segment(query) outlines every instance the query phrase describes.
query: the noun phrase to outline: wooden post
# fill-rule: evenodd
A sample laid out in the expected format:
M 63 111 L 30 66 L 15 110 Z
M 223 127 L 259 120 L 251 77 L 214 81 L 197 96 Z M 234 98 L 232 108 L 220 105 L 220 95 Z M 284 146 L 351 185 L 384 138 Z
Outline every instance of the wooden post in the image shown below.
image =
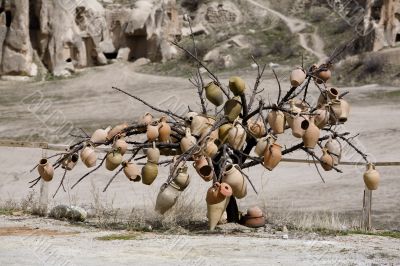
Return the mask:
M 365 188 L 364 193 L 363 202 L 362 219 L 361 223 L 361 228 L 366 231 L 370 231 L 372 227 L 371 220 L 372 199 L 372 191 L 367 188 Z

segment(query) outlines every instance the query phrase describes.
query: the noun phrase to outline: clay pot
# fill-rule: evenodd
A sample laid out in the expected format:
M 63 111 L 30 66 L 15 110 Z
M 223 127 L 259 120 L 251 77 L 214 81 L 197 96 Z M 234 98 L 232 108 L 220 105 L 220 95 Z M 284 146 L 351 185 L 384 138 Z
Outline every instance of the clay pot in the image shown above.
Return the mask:
M 278 110 L 273 110 L 268 113 L 268 115 L 267 120 L 274 134 L 280 134 L 284 133 L 285 127 L 285 117 L 282 111 Z
M 128 145 L 126 141 L 122 138 L 117 138 L 119 139 L 115 139 L 113 146 L 114 151 L 115 150 L 117 150 L 122 154 L 120 155 L 124 155 L 126 152 L 128 148 Z
M 221 126 L 219 128 L 218 136 L 221 143 L 222 144 L 224 144 L 228 139 L 229 132 L 233 125 L 229 123 Z
M 246 141 L 246 139 L 247 135 L 245 130 L 242 126 L 242 125 L 238 123 L 233 127 L 231 128 L 228 134 L 228 142 L 230 146 L 234 149 L 238 150 L 242 150 L 243 147 Z
M 244 215 L 241 220 L 241 224 L 242 224 L 247 227 L 253 228 L 257 228 L 264 227 L 266 222 L 265 218 L 264 216 L 256 217 L 251 217 L 247 215 Z
M 265 152 L 265 150 L 269 143 L 270 144 L 271 144 L 275 142 L 275 138 L 274 138 L 270 135 L 267 136 L 259 139 L 255 148 L 255 152 L 259 157 L 263 157 Z
M 212 103 L 216 106 L 218 106 L 222 105 L 224 101 L 223 97 L 223 93 L 220 87 L 213 82 L 210 82 L 210 83 L 206 85 L 205 90 L 206 94 L 206 98 Z
M 270 171 L 271 171 L 278 165 L 282 158 L 282 146 L 275 142 L 276 143 L 268 144 L 267 146 L 264 153 L 264 161 L 263 163 L 264 167 Z
M 174 178 L 173 180 L 174 184 L 176 184 L 180 191 L 182 191 L 186 189 L 190 182 L 190 177 L 187 172 L 188 167 L 184 166 L 182 167 L 181 167 L 177 170 L 177 174 Z
M 75 153 L 71 155 L 62 162 L 62 168 L 67 170 L 69 171 L 73 169 L 77 163 L 79 159 L 79 155 L 76 153 Z
M 215 204 L 219 203 L 225 199 L 227 197 L 233 196 L 232 195 L 233 191 L 229 184 L 225 183 L 221 183 L 215 182 L 212 187 L 209 188 L 207 192 L 206 199 L 207 204 Z
M 167 118 L 168 117 L 164 116 L 160 119 L 159 128 L 159 141 L 161 142 L 168 143 L 170 142 L 171 128 L 169 124 L 167 122 Z
M 330 102 L 330 124 L 334 125 L 338 123 L 340 118 L 342 114 L 342 112 L 341 101 L 335 99 Z
M 204 150 L 203 150 L 206 155 L 211 158 L 214 158 L 215 156 L 218 152 L 218 147 L 215 143 L 214 139 L 208 138 L 206 138 L 205 141 L 206 144 L 205 145 Z
M 147 126 L 146 135 L 149 142 L 151 142 L 156 141 L 159 136 L 158 125 L 154 125 L 150 124 L 148 125 Z
M 210 133 L 209 132 L 215 123 L 216 122 L 214 118 L 210 117 L 208 117 L 207 120 L 207 122 L 205 122 L 204 127 L 203 127 L 201 132 L 200 139 L 206 139 L 204 138 L 209 137 L 212 139 L 218 139 L 218 129 L 216 129 Z
M 299 68 L 292 71 L 290 77 L 290 82 L 292 87 L 297 87 L 299 86 L 305 81 L 306 77 L 306 73 L 300 68 Z
M 372 164 L 372 163 L 368 163 L 370 164 L 367 164 L 367 169 L 363 176 L 364 182 L 366 186 L 369 190 L 375 190 L 378 188 L 380 180 L 380 176 L 379 172 L 375 169 L 375 165 Z
M 229 120 L 228 121 L 232 123 L 240 114 L 242 109 L 242 105 L 241 102 L 240 97 L 233 97 L 233 98 L 229 100 L 225 103 L 224 110 L 225 117 Z
M 235 76 L 234 76 L 229 79 L 229 87 L 231 91 L 232 91 L 235 96 L 243 94 L 246 88 L 246 84 L 245 84 L 244 80 L 239 77 Z
M 186 122 L 190 123 L 189 124 L 193 121 L 194 117 L 195 117 L 199 114 L 195 112 L 188 112 L 184 117 Z
M 138 167 L 135 163 L 124 161 L 122 164 L 124 173 L 129 180 L 134 182 L 138 182 L 141 181 L 141 173 Z
M 40 176 L 44 181 L 49 182 L 53 179 L 54 173 L 54 169 L 52 165 L 47 159 L 44 158 L 40 160 L 37 168 Z
M 147 161 L 152 163 L 157 164 L 159 161 L 160 155 L 160 151 L 155 145 L 155 143 L 153 143 L 153 147 L 147 149 Z
M 238 165 L 228 164 L 230 165 L 227 165 L 224 171 L 222 179 L 222 182 L 229 184 L 232 188 L 233 194 L 236 198 L 240 199 L 245 197 L 247 194 L 247 184 L 244 177 L 240 171 L 238 170 L 240 169 Z
M 142 183 L 146 185 L 151 185 L 154 181 L 158 174 L 158 165 L 150 162 L 147 162 L 141 171 L 142 177 Z
M 317 114 L 314 121 L 316 126 L 321 129 L 327 125 L 329 121 L 330 114 L 327 108 L 320 108 L 322 109 L 318 109 L 313 113 Z
M 339 122 L 343 123 L 347 121 L 350 109 L 350 106 L 346 100 L 340 99 L 340 103 L 341 113 L 339 117 Z
M 105 143 L 107 141 L 107 137 L 109 132 L 111 129 L 111 127 L 107 127 L 106 129 L 97 129 L 92 135 L 90 139 L 91 142 L 94 143 Z
M 314 149 L 318 142 L 318 141 L 320 134 L 320 129 L 315 125 L 314 121 L 314 117 L 311 117 L 309 121 L 309 127 L 306 129 L 304 134 L 302 138 L 304 143 L 304 146 L 305 148 Z
M 116 151 L 113 151 L 108 154 L 106 158 L 106 169 L 110 171 L 112 171 L 114 170 L 122 163 L 123 157 L 120 152 Z
M 286 118 L 290 127 L 292 131 L 292 135 L 297 138 L 302 138 L 309 126 L 309 121 L 302 116 L 298 115 L 294 116 L 290 115 L 289 114 Z
M 209 229 L 213 231 L 220 220 L 229 202 L 230 198 L 231 197 L 225 197 L 221 202 L 214 204 L 208 204 L 207 202 L 207 215 L 209 223 Z
M 195 137 L 191 135 L 191 132 L 189 128 L 186 128 L 186 133 L 185 137 L 181 139 L 180 145 L 182 153 L 184 153 L 191 149 L 191 148 L 197 144 L 197 141 Z
M 328 68 L 327 70 L 321 71 L 317 73 L 317 78 L 316 80 L 318 84 L 321 84 L 328 81 L 331 77 L 331 75 L 332 75 L 330 70 Z
M 160 189 L 160 191 L 158 194 L 155 207 L 155 210 L 161 214 L 163 214 L 173 207 L 175 203 L 176 203 L 178 198 L 181 193 L 176 185 L 172 183 L 168 184 L 163 184 Z
M 322 151 L 323 151 L 323 154 L 320 159 L 322 161 L 321 164 L 322 168 L 326 171 L 329 171 L 333 169 L 333 165 L 334 165 L 332 156 L 328 153 L 328 150 L 324 148 Z
M 339 93 L 339 91 L 335 88 L 331 88 L 324 91 L 324 92 L 320 94 L 317 105 L 321 107 L 326 104 L 332 100 L 338 99 Z
M 125 129 L 129 126 L 128 125 L 125 121 L 125 123 L 118 125 L 113 128 L 108 132 L 107 139 L 108 141 L 112 140 L 115 136 L 119 134 Z
M 193 166 L 196 170 L 196 171 L 203 180 L 207 182 L 211 181 L 213 179 L 214 173 L 212 168 L 209 164 L 206 157 L 202 155 L 196 158 L 195 159 L 195 163 L 194 161 Z
M 147 112 L 139 119 L 139 124 L 142 124 L 147 125 L 151 124 L 153 119 L 153 115 L 151 113 Z
M 261 116 L 254 122 L 253 120 L 249 120 L 248 123 L 248 129 L 255 138 L 259 138 L 263 137 L 266 133 L 266 131 L 264 123 L 261 117 Z
M 326 142 L 325 147 L 330 155 L 332 156 L 334 166 L 336 166 L 340 163 L 341 155 L 342 148 L 340 142 L 336 140 L 332 140 L 331 138 Z
M 194 136 L 200 136 L 203 132 L 203 131 L 207 129 L 208 127 L 207 122 L 208 124 L 208 120 L 206 117 L 199 115 L 196 116 L 192 118 L 194 119 L 191 122 L 190 126 L 191 134 Z
M 97 159 L 97 155 L 92 145 L 88 144 L 87 144 L 85 148 L 81 151 L 80 156 L 83 163 L 89 168 L 93 167 L 96 165 Z
M 263 212 L 262 211 L 259 207 L 255 206 L 250 208 L 247 211 L 247 216 L 252 217 L 259 217 L 263 216 Z

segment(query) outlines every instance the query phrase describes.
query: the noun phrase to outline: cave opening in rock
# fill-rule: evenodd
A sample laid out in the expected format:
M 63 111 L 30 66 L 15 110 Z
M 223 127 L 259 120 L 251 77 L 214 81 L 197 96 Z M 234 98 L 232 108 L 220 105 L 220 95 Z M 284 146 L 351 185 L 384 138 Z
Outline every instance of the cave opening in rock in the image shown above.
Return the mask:
M 7 10 L 5 11 L 6 19 L 6 27 L 10 27 L 12 22 L 12 15 L 11 11 Z
M 118 52 L 110 52 L 108 53 L 104 53 L 105 57 L 109 60 L 116 59 L 118 55 Z
M 396 42 L 400 42 L 400 33 L 399 33 L 397 34 L 396 35 L 395 42 L 398 43 Z

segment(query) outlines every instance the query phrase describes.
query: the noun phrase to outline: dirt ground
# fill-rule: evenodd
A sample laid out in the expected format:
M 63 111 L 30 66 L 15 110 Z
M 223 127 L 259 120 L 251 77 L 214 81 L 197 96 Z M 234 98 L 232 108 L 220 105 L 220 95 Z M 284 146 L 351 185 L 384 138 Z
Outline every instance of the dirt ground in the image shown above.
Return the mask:
M 399 263 L 399 240 L 380 237 L 364 236 L 329 237 L 315 241 L 310 237 L 284 239 L 263 233 L 259 235 L 187 235 L 181 236 L 186 248 L 182 249 L 170 245 L 175 235 L 148 233 L 141 235 L 139 239 L 124 241 L 100 241 L 95 238 L 112 232 L 74 227 L 47 219 L 27 217 L 2 217 L 0 219 L 0 265 L 9 265 L 10 260 L 16 265 L 29 262 L 33 265 L 42 265 L 41 256 L 35 261 L 34 246 L 42 240 L 50 245 L 44 254 L 55 254 L 73 264 L 82 265 L 134 263 L 140 265 L 163 264 L 196 264 L 198 259 L 207 261 L 204 265 L 222 264 L 241 265 L 250 263 L 263 264 L 290 264 L 294 262 L 305 265 L 316 264 L 330 264 L 333 260 L 340 264 L 371 264 Z M 113 85 L 129 91 L 161 108 L 184 112 L 189 104 L 194 109 L 198 108 L 194 90 L 185 78 L 162 77 L 136 73 L 133 65 L 122 63 L 88 70 L 77 77 L 71 79 L 37 83 L 0 82 L 0 139 L 37 140 L 47 140 L 54 143 L 70 143 L 71 139 L 67 134 L 59 138 L 60 133 L 70 133 L 65 128 L 75 128 L 74 134 L 82 134 L 78 127 L 90 133 L 95 129 L 125 121 L 134 121 L 148 109 L 141 104 L 112 90 Z M 361 214 L 364 184 L 362 178 L 365 166 L 340 166 L 344 173 L 322 172 L 326 183 L 322 182 L 313 165 L 282 163 L 271 173 L 260 166 L 247 171 L 258 190 L 258 195 L 249 188 L 248 196 L 238 202 L 241 211 L 252 205 L 259 205 L 271 214 L 277 213 L 285 218 L 292 218 L 305 225 L 322 220 L 321 227 L 327 220 L 345 229 L 357 222 Z M 352 92 L 347 97 L 352 106 L 350 119 L 341 130 L 361 134 L 355 140 L 374 161 L 400 161 L 400 148 L 399 135 L 400 129 L 399 88 L 371 85 L 355 88 L 338 88 Z M 122 174 L 115 180 L 105 194 L 101 192 L 111 175 L 107 170 L 101 170 L 90 176 L 72 191 L 68 188 L 88 170 L 80 164 L 73 172 L 67 175 L 67 194 L 61 191 L 53 200 L 52 195 L 57 187 L 61 172 L 56 172 L 55 181 L 50 183 L 50 207 L 62 203 L 82 206 L 87 209 L 101 207 L 124 211 L 145 210 L 152 215 L 156 196 L 161 185 L 167 176 L 167 169 L 162 169 L 155 183 L 151 187 L 129 182 Z M 27 181 L 36 178 L 36 173 L 29 172 L 41 156 L 42 150 L 21 148 L 0 148 L 0 202 L 9 200 L 20 202 L 32 191 L 38 194 L 39 186 L 29 190 Z M 389 230 L 400 230 L 400 207 L 399 203 L 400 179 L 398 167 L 380 167 L 382 179 L 380 188 L 373 193 L 373 224 L 375 228 Z M 204 184 L 191 168 L 192 183 L 180 200 L 199 210 L 200 216 L 205 216 L 205 206 L 204 195 L 210 184 Z M 261 83 L 267 97 L 273 102 L 276 98 L 278 89 L 275 81 L 266 79 Z M 20 227 L 35 228 L 65 232 L 80 232 L 63 235 L 48 235 L 48 231 L 32 236 Z M 361 161 L 359 157 L 346 147 L 343 161 Z M 254 82 L 255 72 L 240 73 L 251 87 Z M 281 138 L 280 142 L 288 147 L 297 142 L 288 135 Z M 307 158 L 303 152 L 297 152 L 289 156 L 295 158 Z M 4 231 L 6 227 L 16 228 L 17 233 Z M 282 79 L 284 91 L 288 88 L 287 80 Z M 38 102 L 32 99 L 38 95 L 43 98 Z M 316 98 L 318 94 L 314 88 L 311 97 Z M 225 83 L 227 76 L 222 76 Z

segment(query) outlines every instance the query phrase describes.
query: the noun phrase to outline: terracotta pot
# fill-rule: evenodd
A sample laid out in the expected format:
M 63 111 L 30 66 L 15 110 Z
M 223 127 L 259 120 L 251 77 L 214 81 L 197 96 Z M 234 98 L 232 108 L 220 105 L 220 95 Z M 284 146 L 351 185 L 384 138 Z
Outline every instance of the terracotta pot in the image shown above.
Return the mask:
M 282 154 L 281 149 L 282 151 L 282 146 L 275 142 L 276 143 L 269 144 L 266 148 L 264 154 L 264 164 L 263 162 L 264 167 L 270 171 L 271 171 L 278 165 L 282 158 Z
M 212 158 L 216 157 L 215 156 L 218 152 L 218 146 L 216 145 L 214 140 L 210 138 L 206 138 L 205 141 L 204 153 L 209 157 Z
M 161 142 L 168 143 L 170 142 L 171 128 L 169 124 L 167 122 L 167 118 L 168 117 L 164 116 L 160 119 L 159 128 L 159 141 Z
M 195 162 L 193 163 L 193 167 L 194 167 L 196 171 L 203 180 L 207 182 L 211 181 L 213 179 L 214 173 L 212 168 L 209 164 L 206 157 L 203 155 L 202 155 L 195 158 Z
M 244 217 L 243 215 L 241 222 L 244 226 L 252 228 L 257 228 L 264 227 L 266 222 L 264 216 L 256 217 L 251 217 L 247 215 L 245 215 Z
M 314 149 L 318 142 L 318 141 L 320 134 L 320 129 L 315 125 L 314 121 L 314 117 L 311 117 L 309 121 L 309 127 L 306 129 L 304 134 L 302 138 L 304 143 L 304 146 L 305 148 Z
M 278 110 L 273 110 L 268 113 L 268 118 L 267 116 L 268 122 L 274 134 L 280 134 L 284 133 L 285 127 L 285 117 L 282 111 Z
M 208 120 L 206 117 L 199 115 L 198 115 L 194 117 L 190 125 L 191 134 L 194 136 L 200 136 L 204 130 L 208 128 L 207 122 L 208 124 Z
M 300 68 L 299 68 L 292 71 L 290 77 L 290 82 L 292 87 L 297 87 L 299 86 L 305 81 L 306 77 L 306 73 Z
M 224 144 L 228 139 L 229 132 L 233 125 L 229 123 L 221 126 L 219 128 L 218 136 L 221 143 L 222 144 Z
M 194 117 L 198 116 L 198 113 L 194 112 L 188 112 L 184 117 L 186 122 L 190 124 L 193 120 L 194 118 Z
M 337 140 L 332 140 L 331 138 L 326 142 L 325 147 L 330 155 L 332 156 L 334 166 L 336 166 L 340 163 L 342 147 L 341 148 L 341 143 Z
M 315 125 L 319 128 L 321 129 L 327 125 L 329 121 L 330 114 L 328 108 L 320 108 L 322 109 L 318 109 L 313 113 L 317 114 L 315 117 Z
M 225 197 L 221 202 L 214 204 L 207 204 L 207 215 L 209 223 L 209 229 L 213 231 L 220 220 L 229 202 L 230 198 L 231 197 Z
M 122 164 L 124 173 L 129 180 L 134 182 L 138 182 L 141 181 L 141 172 L 136 164 L 131 162 L 124 161 Z
M 235 76 L 234 76 L 229 79 L 229 87 L 231 91 L 232 91 L 235 96 L 240 95 L 242 95 L 246 89 L 246 85 L 243 79 L 239 77 Z
M 73 169 L 77 163 L 79 159 L 79 157 L 78 153 L 75 153 L 71 155 L 62 162 L 62 168 L 67 170 L 69 171 Z
M 158 174 L 158 168 L 157 164 L 151 163 L 152 162 L 147 162 L 141 171 L 142 177 L 142 183 L 146 185 L 151 185 L 154 181 L 156 178 Z
M 263 157 L 265 152 L 266 147 L 270 144 L 274 143 L 276 139 L 274 138 L 270 135 L 267 136 L 262 138 L 258 140 L 257 144 L 255 148 L 255 152 L 259 157 Z
M 339 95 L 339 91 L 335 88 L 329 88 L 331 89 L 327 89 L 322 93 L 321 93 L 318 99 L 318 103 L 317 105 L 321 107 L 326 104 L 332 100 L 337 100 Z
M 177 186 L 182 191 L 186 189 L 190 182 L 190 177 L 187 172 L 187 168 L 185 165 L 184 167 L 180 167 L 177 171 L 177 175 L 174 177 L 173 181 Z
M 110 171 L 112 171 L 114 170 L 122 163 L 123 157 L 120 152 L 116 151 L 113 151 L 108 154 L 106 158 L 106 169 Z
M 214 140 L 218 138 L 218 129 L 215 130 L 210 133 L 209 132 L 212 128 L 215 123 L 216 122 L 214 118 L 210 117 L 208 117 L 206 122 L 205 123 L 204 127 L 203 127 L 201 132 L 200 139 L 204 139 L 207 137 L 209 137 Z
M 178 187 L 172 183 L 168 184 L 163 184 L 160 189 L 160 191 L 158 194 L 155 207 L 155 210 L 161 214 L 163 214 L 173 207 L 177 201 L 178 198 L 181 193 Z
M 216 106 L 218 106 L 222 105 L 224 101 L 223 97 L 223 93 L 220 87 L 213 82 L 210 82 L 210 83 L 206 85 L 205 90 L 206 94 L 206 98 L 212 103 Z
M 317 78 L 316 80 L 318 84 L 321 84 L 328 81 L 331 77 L 331 72 L 328 68 L 327 70 L 321 71 L 317 73 Z
M 262 211 L 259 207 L 255 206 L 250 208 L 247 211 L 247 216 L 252 217 L 259 217 L 263 216 L 263 212 Z
M 302 116 L 298 115 L 297 116 L 293 116 L 289 115 L 288 117 L 287 115 L 287 120 L 292 131 L 292 135 L 297 138 L 302 138 L 309 126 L 309 121 Z
M 350 106 L 346 100 L 340 99 L 340 103 L 341 113 L 339 117 L 339 122 L 343 123 L 347 121 L 350 109 Z
M 94 143 L 98 144 L 101 143 L 105 143 L 107 141 L 107 137 L 109 132 L 111 129 L 111 127 L 107 127 L 106 129 L 97 129 L 92 135 L 90 139 L 91 142 Z
M 112 140 L 115 136 L 119 134 L 125 129 L 129 126 L 128 125 L 125 121 L 125 123 L 118 125 L 111 129 L 108 133 L 107 139 L 108 141 Z
M 147 126 L 146 135 L 149 142 L 151 142 L 156 141 L 159 136 L 158 125 L 154 125 L 150 124 L 148 125 Z
M 207 192 L 206 199 L 207 204 L 216 204 L 221 202 L 227 197 L 233 196 L 232 195 L 233 191 L 229 184 L 225 183 L 221 183 L 215 182 L 212 187 L 209 188 Z
M 147 112 L 139 119 L 139 124 L 143 124 L 147 126 L 148 125 L 152 123 L 153 119 L 153 115 L 151 113 Z
M 259 138 L 263 137 L 266 133 L 266 131 L 264 123 L 261 117 L 261 115 L 256 121 L 250 120 L 248 122 L 248 129 L 252 134 L 255 138 Z
M 229 184 L 232 188 L 233 194 L 236 198 L 240 199 L 245 197 L 247 194 L 247 184 L 244 177 L 240 171 L 238 170 L 240 169 L 238 165 L 228 164 L 230 165 L 227 165 L 223 173 L 222 182 Z
M 322 161 L 321 164 L 322 168 L 326 171 L 329 171 L 333 169 L 333 165 L 334 165 L 332 156 L 328 153 L 328 150 L 324 148 L 322 151 L 323 151 L 323 154 L 320 159 Z
M 233 98 L 229 100 L 225 103 L 224 110 L 225 117 L 229 120 L 228 121 L 232 123 L 240 114 L 242 109 L 242 105 L 241 102 L 240 97 L 233 97 Z
M 160 155 L 160 151 L 155 145 L 155 143 L 153 143 L 153 148 L 148 148 L 147 151 L 147 161 L 152 163 L 157 164 L 159 161 Z
M 126 141 L 122 138 L 117 138 L 119 139 L 115 139 L 113 146 L 114 151 L 115 150 L 117 150 L 122 154 L 120 155 L 124 155 L 126 152 L 128 148 L 128 145 Z
M 37 168 L 40 176 L 44 181 L 49 182 L 53 179 L 54 173 L 54 169 L 52 165 L 47 159 L 44 158 L 40 160 Z
M 246 141 L 246 139 L 247 135 L 245 129 L 239 123 L 230 129 L 230 130 L 228 134 L 228 142 L 230 146 L 234 149 L 238 150 L 242 150 L 243 147 Z
M 380 180 L 380 176 L 379 172 L 375 169 L 375 165 L 372 164 L 372 163 L 368 163 L 370 164 L 367 164 L 367 169 L 363 176 L 364 182 L 366 186 L 369 190 L 375 190 L 378 188 Z
M 186 128 L 186 134 L 184 138 L 183 137 L 180 143 L 180 147 L 183 154 L 184 153 L 191 149 L 191 148 L 197 144 L 197 141 L 195 137 L 191 135 L 191 132 L 189 128 Z
M 80 156 L 83 163 L 89 168 L 93 167 L 96 165 L 97 159 L 97 155 L 92 145 L 88 144 L 87 144 L 85 148 L 81 151 Z
M 342 114 L 341 102 L 342 101 L 334 99 L 336 100 L 332 100 L 330 104 L 330 124 L 333 125 L 337 124 L 338 123 L 340 118 Z

